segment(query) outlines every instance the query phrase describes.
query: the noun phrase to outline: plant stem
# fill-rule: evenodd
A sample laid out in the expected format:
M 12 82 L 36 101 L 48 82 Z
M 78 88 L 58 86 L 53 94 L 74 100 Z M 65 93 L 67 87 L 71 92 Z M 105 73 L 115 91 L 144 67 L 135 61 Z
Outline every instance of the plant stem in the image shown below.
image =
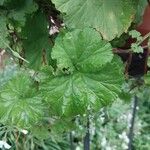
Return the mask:
M 142 44 L 146 39 L 150 37 L 150 32 L 148 33 L 144 36 L 143 36 L 142 40 L 138 42 L 138 45 Z
M 70 150 L 74 150 L 73 137 L 72 133 L 71 131 L 69 135 L 70 141 Z
M 134 97 L 133 106 L 132 117 L 131 121 L 131 125 L 129 131 L 129 136 L 128 134 L 129 141 L 128 146 L 128 150 L 132 150 L 133 149 L 133 145 L 134 131 L 134 127 L 136 114 L 137 108 L 136 110 L 138 103 L 138 97 L 136 96 Z
M 89 130 L 90 126 L 90 122 L 89 117 L 88 115 L 87 122 L 87 127 L 86 136 L 84 138 L 84 150 L 90 150 L 90 131 Z
M 114 48 L 113 51 L 113 53 L 118 54 L 125 54 L 134 53 L 130 50 L 132 49 L 126 49 Z M 147 49 L 149 46 L 147 44 L 146 46 L 142 46 L 143 49 Z

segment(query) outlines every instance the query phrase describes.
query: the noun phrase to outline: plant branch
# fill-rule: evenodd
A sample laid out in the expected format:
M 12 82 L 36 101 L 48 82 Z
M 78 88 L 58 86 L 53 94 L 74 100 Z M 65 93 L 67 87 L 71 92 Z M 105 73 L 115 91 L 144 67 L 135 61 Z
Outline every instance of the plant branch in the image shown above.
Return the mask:
M 130 50 L 132 49 L 126 49 L 114 48 L 113 51 L 113 53 L 118 54 L 125 54 L 134 53 Z M 145 49 L 149 47 L 147 44 L 146 46 L 142 46 L 143 49 Z
M 73 137 L 73 136 L 71 131 L 69 135 L 70 139 L 70 150 L 74 150 Z
M 133 146 L 134 131 L 134 127 L 136 114 L 137 108 L 136 110 L 138 103 L 138 98 L 136 95 L 134 98 L 133 104 L 133 108 L 132 115 L 131 124 L 130 125 L 132 126 L 130 126 L 128 138 L 129 138 L 128 150 L 132 150 Z
M 84 138 L 84 150 L 90 150 L 90 132 L 89 127 L 90 129 L 90 124 L 89 115 L 87 118 L 87 123 L 86 136 Z
M 144 36 L 143 36 L 142 40 L 137 43 L 139 45 L 143 43 L 146 39 L 150 37 L 150 32 L 148 33 Z

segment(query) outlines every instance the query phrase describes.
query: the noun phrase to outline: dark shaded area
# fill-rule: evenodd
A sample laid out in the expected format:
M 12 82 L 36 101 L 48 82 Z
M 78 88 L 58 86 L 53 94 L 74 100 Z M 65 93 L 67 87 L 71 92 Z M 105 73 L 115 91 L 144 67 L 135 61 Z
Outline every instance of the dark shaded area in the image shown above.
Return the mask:
M 146 73 L 149 68 L 148 69 L 147 64 L 148 50 L 146 49 L 145 48 L 144 53 L 134 53 L 130 54 L 133 56 L 132 57 L 130 61 L 130 64 L 128 61 L 129 61 L 129 56 L 131 55 L 128 53 L 119 54 L 119 55 L 123 61 L 124 63 L 128 62 L 129 64 L 128 63 L 129 66 L 127 71 L 129 76 L 136 77 L 142 76 Z

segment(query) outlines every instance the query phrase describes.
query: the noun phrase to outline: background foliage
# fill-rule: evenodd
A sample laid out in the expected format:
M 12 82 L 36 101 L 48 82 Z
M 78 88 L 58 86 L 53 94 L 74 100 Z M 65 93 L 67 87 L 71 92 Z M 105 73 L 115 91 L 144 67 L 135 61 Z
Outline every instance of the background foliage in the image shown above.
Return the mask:
M 141 76 L 133 80 L 128 71 L 128 64 L 124 72 L 124 67 L 128 60 L 123 64 L 120 58 L 114 54 L 116 48 L 123 46 L 126 40 L 130 37 L 136 40 L 127 51 L 130 53 L 143 53 L 144 50 L 141 44 L 145 39 L 149 38 L 149 34 L 143 37 L 137 31 L 133 30 L 140 22 L 145 8 L 147 4 L 147 0 L 115 0 L 104 1 L 102 0 L 75 0 L 9 0 L 1 0 L 0 5 L 0 49 L 6 51 L 12 59 L 12 63 L 8 63 L 5 68 L 0 74 L 0 136 L 2 140 L 0 147 L 8 148 L 7 143 L 11 145 L 11 149 L 52 149 L 56 150 L 79 149 L 83 149 L 82 143 L 86 133 L 88 117 L 90 122 L 91 148 L 96 149 L 108 150 L 113 149 L 128 149 L 130 127 L 130 123 L 132 118 L 132 109 L 131 104 L 120 100 L 131 99 L 132 103 L 135 94 L 139 98 L 138 111 L 138 115 L 135 121 L 135 136 L 133 144 L 133 149 L 147 149 L 149 146 L 149 137 L 147 133 L 149 129 L 149 121 L 148 117 L 149 111 L 149 75 L 144 80 Z

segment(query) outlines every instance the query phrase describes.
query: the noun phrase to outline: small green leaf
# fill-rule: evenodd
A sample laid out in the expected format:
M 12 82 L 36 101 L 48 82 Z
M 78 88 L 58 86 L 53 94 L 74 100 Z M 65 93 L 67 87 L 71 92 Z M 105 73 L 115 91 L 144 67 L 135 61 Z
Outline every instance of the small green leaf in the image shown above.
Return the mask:
M 131 46 L 132 51 L 135 53 L 143 53 L 143 49 L 141 45 L 140 47 L 137 43 L 133 43 Z
M 11 49 L 11 51 L 14 57 L 15 56 L 17 58 L 18 58 L 28 63 L 29 63 L 29 62 L 19 55 L 20 54 L 16 52 Z
M 44 113 L 43 111 L 44 109 L 43 104 L 35 86 L 33 84 L 32 80 L 24 73 L 20 73 L 14 77 L 6 84 L 1 88 L 0 93 L 0 122 L 4 124 L 7 124 L 23 128 L 27 128 L 31 126 L 32 125 L 36 124 L 41 120 Z
M 137 39 L 137 41 L 141 41 L 142 39 L 141 33 L 135 30 L 131 30 L 129 33 L 129 35 L 133 38 Z

